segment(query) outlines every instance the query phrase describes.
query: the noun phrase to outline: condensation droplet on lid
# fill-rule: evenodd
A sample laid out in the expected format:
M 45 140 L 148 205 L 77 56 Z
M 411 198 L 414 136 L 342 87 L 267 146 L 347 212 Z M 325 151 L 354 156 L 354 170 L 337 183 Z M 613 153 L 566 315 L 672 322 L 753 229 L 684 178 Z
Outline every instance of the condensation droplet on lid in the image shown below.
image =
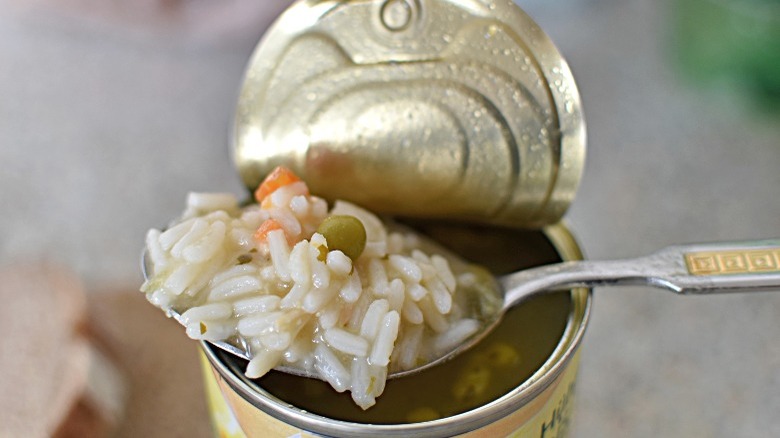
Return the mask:
M 484 35 L 484 39 L 489 39 L 497 34 L 499 30 L 497 26 L 493 25 L 489 25 L 491 26 L 488 26 Z

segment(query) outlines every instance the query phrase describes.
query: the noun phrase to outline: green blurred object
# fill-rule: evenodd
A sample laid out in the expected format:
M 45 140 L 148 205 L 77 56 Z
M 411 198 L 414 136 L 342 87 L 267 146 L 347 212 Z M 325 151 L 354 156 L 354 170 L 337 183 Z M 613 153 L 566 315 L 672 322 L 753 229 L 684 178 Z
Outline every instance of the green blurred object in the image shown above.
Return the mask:
M 743 91 L 763 106 L 780 112 L 780 0 L 674 0 L 672 10 L 673 16 L 675 56 L 684 73 L 700 85 L 733 88 Z

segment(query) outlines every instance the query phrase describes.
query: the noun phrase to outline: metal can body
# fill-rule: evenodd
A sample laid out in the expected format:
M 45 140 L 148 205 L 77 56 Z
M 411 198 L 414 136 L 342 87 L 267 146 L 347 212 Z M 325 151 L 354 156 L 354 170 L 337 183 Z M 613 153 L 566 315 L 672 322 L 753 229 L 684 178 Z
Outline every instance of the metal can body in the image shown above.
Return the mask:
M 241 366 L 232 366 L 230 357 L 203 344 L 203 365 L 208 399 L 216 432 L 220 437 L 271 437 L 336 436 L 340 437 L 387 436 L 441 437 L 448 436 L 489 437 L 567 437 L 572 412 L 580 343 L 590 314 L 591 295 L 589 290 L 577 289 L 561 293 L 567 300 L 564 323 L 539 366 L 533 370 L 528 378 L 495 399 L 461 413 L 430 421 L 381 424 L 331 418 L 293 405 L 287 400 L 281 400 L 241 374 Z M 495 271 L 518 269 L 511 259 L 526 259 L 519 264 L 535 264 L 582 258 L 579 249 L 565 225 L 556 224 L 539 231 L 498 231 L 498 233 L 523 234 L 517 238 L 528 243 L 487 266 Z M 490 245 L 517 245 L 502 236 L 487 236 Z M 438 230 L 425 229 L 430 234 L 453 234 L 453 228 L 448 226 Z M 495 257 L 498 247 L 484 248 L 489 257 Z M 546 336 L 525 327 L 531 336 Z M 480 230 L 475 236 L 485 237 L 486 230 Z M 434 390 L 427 386 L 420 391 Z M 474 240 L 467 236 L 463 242 Z M 454 238 L 456 247 L 459 239 Z

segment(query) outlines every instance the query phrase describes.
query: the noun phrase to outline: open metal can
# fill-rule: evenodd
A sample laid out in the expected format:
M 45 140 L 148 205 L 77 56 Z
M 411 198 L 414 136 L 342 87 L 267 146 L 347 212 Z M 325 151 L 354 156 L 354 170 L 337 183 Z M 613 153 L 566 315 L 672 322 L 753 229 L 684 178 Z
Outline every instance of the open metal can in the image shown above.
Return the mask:
M 246 362 L 203 343 L 203 367 L 209 404 L 217 434 L 221 437 L 287 437 L 320 436 L 351 437 L 386 436 L 445 437 L 449 436 L 500 437 L 567 437 L 571 418 L 580 344 L 588 322 L 592 296 L 588 289 L 576 289 L 537 297 L 511 310 L 496 330 L 478 346 L 451 361 L 415 376 L 389 381 L 377 405 L 362 413 L 342 409 L 350 403 L 319 381 L 272 372 L 257 381 L 243 375 Z M 560 223 L 537 230 L 488 229 L 483 227 L 422 223 L 416 228 L 435 238 L 447 236 L 446 245 L 460 253 L 465 253 L 497 274 L 563 260 L 580 259 L 582 255 L 568 228 Z M 499 386 L 471 401 L 473 406 L 443 414 L 440 418 L 424 417 L 428 413 L 463 395 L 465 391 L 478 391 L 484 374 L 499 381 Z M 501 375 L 500 364 L 514 358 Z M 479 368 L 488 361 L 487 368 Z M 376 413 L 374 409 L 389 411 Z
M 585 129 L 578 92 L 566 62 L 541 29 L 510 0 L 301 0 L 294 3 L 266 33 L 248 64 L 238 104 L 232 142 L 235 164 L 248 189 L 253 190 L 274 167 L 285 164 L 309 184 L 310 191 L 329 200 L 345 199 L 409 225 L 470 261 L 482 265 L 498 275 L 538 265 L 583 257 L 567 228 L 559 222 L 574 197 L 584 165 Z M 205 383 L 216 429 L 220 437 L 364 436 L 482 436 L 563 437 L 567 434 L 572 408 L 579 347 L 588 319 L 591 300 L 590 290 L 580 289 L 546 294 L 511 309 L 495 332 L 471 350 L 449 362 L 416 375 L 388 381 L 378 403 L 364 412 L 318 380 L 289 376 L 273 371 L 257 380 L 247 379 L 242 361 L 202 343 Z

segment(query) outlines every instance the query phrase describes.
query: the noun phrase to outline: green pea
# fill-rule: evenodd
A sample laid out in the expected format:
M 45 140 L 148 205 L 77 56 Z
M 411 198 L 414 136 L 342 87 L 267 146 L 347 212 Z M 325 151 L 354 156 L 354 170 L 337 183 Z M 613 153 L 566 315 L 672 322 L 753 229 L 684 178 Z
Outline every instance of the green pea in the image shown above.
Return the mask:
M 340 250 L 354 261 L 361 255 L 365 247 L 366 241 L 366 231 L 364 226 L 360 220 L 353 216 L 345 215 L 334 215 L 326 218 L 318 227 L 317 232 L 323 235 L 326 239 L 329 250 Z

